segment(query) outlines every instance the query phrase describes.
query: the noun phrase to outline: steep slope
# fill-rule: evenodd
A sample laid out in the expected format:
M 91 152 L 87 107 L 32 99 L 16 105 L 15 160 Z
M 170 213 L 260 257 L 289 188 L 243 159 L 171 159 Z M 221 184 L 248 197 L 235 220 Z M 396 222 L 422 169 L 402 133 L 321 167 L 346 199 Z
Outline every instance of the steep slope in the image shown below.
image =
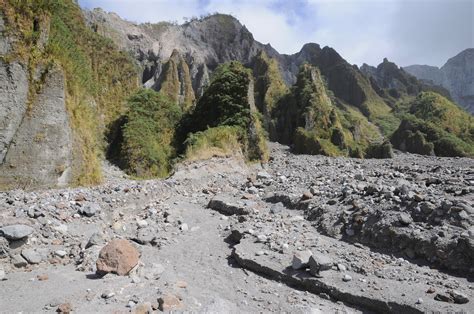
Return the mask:
M 394 107 L 399 101 L 403 101 L 410 97 L 417 96 L 422 91 L 434 91 L 450 99 L 450 93 L 444 88 L 438 85 L 426 84 L 419 80 L 414 76 L 408 73 L 402 68 L 384 58 L 383 62 L 376 67 L 373 67 L 366 64 L 362 65 L 361 70 L 370 81 L 371 84 L 374 89 L 390 106 Z
M 440 68 L 423 65 L 413 65 L 404 68 L 405 70 L 419 79 L 445 87 L 450 93 L 454 101 L 471 113 L 474 113 L 474 48 L 469 48 L 450 59 Z
M 320 154 L 331 156 L 349 156 L 362 157 L 370 143 L 380 142 L 380 136 L 377 128 L 368 122 L 367 118 L 354 107 L 348 105 L 338 100 L 327 87 L 326 83 L 317 67 L 307 64 L 301 66 L 297 81 L 288 94 L 279 101 L 277 106 L 272 112 L 272 120 L 275 125 L 277 142 L 288 144 L 293 144 L 295 153 Z
M 191 159 L 208 158 L 214 156 L 216 147 L 223 154 L 239 151 L 249 160 L 258 160 L 267 161 L 268 153 L 265 135 L 259 117 L 254 98 L 254 83 L 251 71 L 238 62 L 235 61 L 223 64 L 217 68 L 209 86 L 199 100 L 194 110 L 184 122 L 184 128 L 181 132 L 187 134 L 192 133 L 186 140 L 186 156 Z M 234 148 L 228 144 L 235 144 Z
M 43 1 L 25 2 L 1 0 L 0 31 L 0 87 L 2 99 L 0 106 L 0 187 L 18 186 L 23 187 L 54 186 L 72 184 L 93 184 L 101 181 L 100 158 L 104 144 L 102 138 L 108 127 L 124 110 L 123 102 L 129 93 L 137 87 L 137 72 L 132 60 L 124 52 L 119 52 L 111 41 L 95 34 L 86 26 L 79 6 L 73 1 Z
M 281 55 L 269 45 L 264 45 L 255 40 L 250 32 L 237 20 L 230 15 L 216 14 L 199 19 L 194 19 L 182 25 L 162 22 L 157 24 L 136 24 L 122 20 L 116 14 L 107 13 L 100 9 L 85 12 L 89 24 L 95 31 L 112 39 L 121 47 L 131 53 L 142 65 L 143 76 L 142 83 L 159 91 L 161 85 L 163 66 L 169 59 L 174 50 L 178 50 L 188 66 L 193 88 L 196 98 L 202 95 L 212 73 L 219 64 L 230 61 L 238 61 L 247 66 L 253 68 L 256 76 L 257 93 L 265 83 L 263 70 L 273 72 L 278 68 L 283 82 L 288 86 L 295 83 L 300 66 L 307 63 L 318 67 L 328 83 L 328 87 L 339 101 L 354 107 L 373 122 L 381 127 L 383 133 L 387 135 L 395 129 L 399 122 L 391 116 L 391 109 L 375 91 L 369 81 L 357 67 L 351 65 L 333 49 L 328 47 L 321 48 L 318 44 L 307 44 L 295 55 Z M 265 91 L 256 98 L 260 110 L 265 97 Z M 272 139 L 274 133 L 266 117 L 264 123 Z M 263 59 L 269 57 L 273 64 L 267 69 Z M 279 86 L 277 91 L 269 91 L 279 93 L 284 89 Z M 187 85 L 182 79 L 180 85 Z M 268 114 L 261 110 L 265 118 Z
M 447 99 L 433 92 L 422 92 L 415 100 L 411 102 L 408 112 L 404 117 L 399 127 L 390 138 L 395 147 L 401 150 L 425 155 L 448 156 L 474 156 L 474 118 L 469 114 Z

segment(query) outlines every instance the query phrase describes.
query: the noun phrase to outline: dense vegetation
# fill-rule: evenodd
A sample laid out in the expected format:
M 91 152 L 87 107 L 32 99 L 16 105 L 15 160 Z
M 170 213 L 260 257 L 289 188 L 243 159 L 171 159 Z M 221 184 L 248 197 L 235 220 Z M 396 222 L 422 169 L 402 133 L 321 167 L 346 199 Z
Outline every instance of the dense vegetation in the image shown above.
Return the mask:
M 67 85 L 66 104 L 74 134 L 75 183 L 83 185 L 97 183 L 101 180 L 100 162 L 105 144 L 103 137 L 109 127 L 125 110 L 125 99 L 138 87 L 137 76 L 137 69 L 129 56 L 119 51 L 111 41 L 95 33 L 85 25 L 81 9 L 74 1 L 66 0 L 0 0 L 0 5 L 4 12 L 9 35 L 17 39 L 14 43 L 13 51 L 6 61 L 19 60 L 27 65 L 30 75 L 30 104 L 44 83 L 34 75 L 40 69 L 47 69 L 54 64 L 60 65 L 65 74 Z
M 414 100 L 409 103 L 408 108 L 399 127 L 391 136 L 391 140 L 395 147 L 401 150 L 426 155 L 449 156 L 474 156 L 474 120 L 472 116 L 450 101 L 442 96 L 433 92 L 422 92 Z
M 196 150 L 196 144 L 203 141 L 214 142 L 215 147 L 226 147 L 225 143 L 216 143 L 217 139 L 226 140 L 232 132 L 232 138 L 237 138 L 241 149 L 248 160 L 263 160 L 267 158 L 266 138 L 254 103 L 253 86 L 253 81 L 250 70 L 238 62 L 231 62 L 219 66 L 214 73 L 210 84 L 198 101 L 194 111 L 188 119 L 186 133 L 204 132 L 190 138 L 187 142 L 187 155 Z M 234 128 L 220 128 L 223 126 L 229 126 Z M 210 131 L 213 127 L 218 129 Z M 199 145 L 203 148 L 207 145 Z M 236 147 L 230 150 L 236 151 Z M 200 142 L 196 139 L 200 137 Z M 222 132 L 226 134 L 217 134 Z
M 182 110 L 177 104 L 171 101 L 161 94 L 149 89 L 144 89 L 139 91 L 131 97 L 128 102 L 129 109 L 125 117 L 125 122 L 122 127 L 123 135 L 123 142 L 121 145 L 121 157 L 123 161 L 122 165 L 128 173 L 141 178 L 164 177 L 168 175 L 171 168 L 171 161 L 176 155 L 173 142 L 176 126 L 182 115 Z

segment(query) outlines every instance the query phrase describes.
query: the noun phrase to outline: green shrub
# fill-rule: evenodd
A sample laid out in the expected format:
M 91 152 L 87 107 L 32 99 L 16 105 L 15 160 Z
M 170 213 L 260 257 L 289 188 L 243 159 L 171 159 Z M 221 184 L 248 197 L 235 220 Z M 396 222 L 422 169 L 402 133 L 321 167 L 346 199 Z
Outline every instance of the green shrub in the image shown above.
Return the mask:
M 176 126 L 182 114 L 181 109 L 177 104 L 173 103 L 162 95 L 152 90 L 146 90 L 144 89 L 139 91 L 130 98 L 128 102 L 129 110 L 126 116 L 126 121 L 123 127 L 123 132 L 122 157 L 125 163 L 125 167 L 128 173 L 141 178 L 164 177 L 168 175 L 171 168 L 171 162 L 175 155 L 175 150 L 172 144 Z
M 186 141 L 186 151 L 185 156 L 187 160 L 197 160 L 206 159 L 217 156 L 224 157 L 229 157 L 227 156 L 242 154 L 240 142 L 242 137 L 244 136 L 241 129 L 237 127 L 227 126 L 218 126 L 220 127 L 211 128 L 204 131 L 194 133 L 190 135 Z
M 242 150 L 248 160 L 266 160 L 268 156 L 265 134 L 261 125 L 260 117 L 253 105 L 253 95 L 250 88 L 252 83 L 251 72 L 238 62 L 233 61 L 219 66 L 216 70 L 209 85 L 202 96 L 198 101 L 194 110 L 183 122 L 178 135 L 200 132 L 217 127 L 228 126 L 238 129 L 239 139 Z

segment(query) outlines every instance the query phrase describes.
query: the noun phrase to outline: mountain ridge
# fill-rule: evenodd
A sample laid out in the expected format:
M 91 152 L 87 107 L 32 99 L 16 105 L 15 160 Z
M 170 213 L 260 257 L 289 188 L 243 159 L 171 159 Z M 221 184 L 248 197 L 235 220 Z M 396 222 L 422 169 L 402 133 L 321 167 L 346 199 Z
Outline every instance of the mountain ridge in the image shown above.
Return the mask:
M 467 48 L 459 53 L 455 56 L 448 59 L 445 64 L 441 67 L 426 65 L 414 65 L 403 67 L 406 71 L 421 80 L 429 84 L 443 86 L 449 91 L 456 102 L 472 114 L 474 113 L 474 48 Z

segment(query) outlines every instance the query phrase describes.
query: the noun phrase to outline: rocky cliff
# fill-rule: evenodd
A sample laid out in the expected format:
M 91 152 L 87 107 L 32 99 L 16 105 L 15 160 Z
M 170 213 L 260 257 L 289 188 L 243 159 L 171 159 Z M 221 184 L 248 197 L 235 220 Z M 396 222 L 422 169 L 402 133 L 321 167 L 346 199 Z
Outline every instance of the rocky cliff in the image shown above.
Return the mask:
M 124 110 L 124 98 L 137 86 L 135 66 L 127 55 L 118 51 L 110 41 L 99 36 L 86 27 L 80 8 L 73 0 L 57 3 L 49 1 L 21 2 L 0 0 L 2 11 L 0 15 L 0 188 L 17 187 L 61 186 L 72 184 L 89 184 L 101 182 L 100 161 L 103 144 L 102 139 L 111 124 Z
M 404 69 L 421 80 L 445 87 L 451 94 L 454 101 L 471 113 L 474 113 L 474 48 L 469 48 L 450 59 L 440 68 L 424 65 L 414 65 L 406 67 Z
M 264 45 L 255 40 L 250 32 L 236 19 L 230 15 L 218 14 L 211 15 L 201 19 L 196 19 L 181 25 L 162 22 L 157 24 L 136 24 L 123 20 L 114 13 L 107 13 L 100 9 L 84 12 L 89 24 L 97 33 L 110 38 L 120 47 L 130 52 L 141 64 L 143 73 L 141 82 L 146 86 L 159 90 L 164 77 L 161 72 L 175 50 L 186 62 L 189 68 L 189 74 L 196 97 L 200 96 L 205 85 L 209 83 L 209 74 L 213 72 L 219 64 L 231 61 L 238 61 L 247 66 L 252 66 L 262 50 L 269 58 L 276 60 L 284 82 L 288 85 L 294 84 L 301 64 L 308 63 L 317 66 L 328 81 L 329 87 L 337 97 L 346 102 L 357 107 L 367 116 L 374 116 L 386 114 L 390 110 L 371 87 L 369 82 L 358 69 L 346 62 L 334 49 L 327 47 L 322 48 L 316 44 L 307 44 L 297 53 L 293 55 L 286 55 L 280 54 L 269 45 Z

